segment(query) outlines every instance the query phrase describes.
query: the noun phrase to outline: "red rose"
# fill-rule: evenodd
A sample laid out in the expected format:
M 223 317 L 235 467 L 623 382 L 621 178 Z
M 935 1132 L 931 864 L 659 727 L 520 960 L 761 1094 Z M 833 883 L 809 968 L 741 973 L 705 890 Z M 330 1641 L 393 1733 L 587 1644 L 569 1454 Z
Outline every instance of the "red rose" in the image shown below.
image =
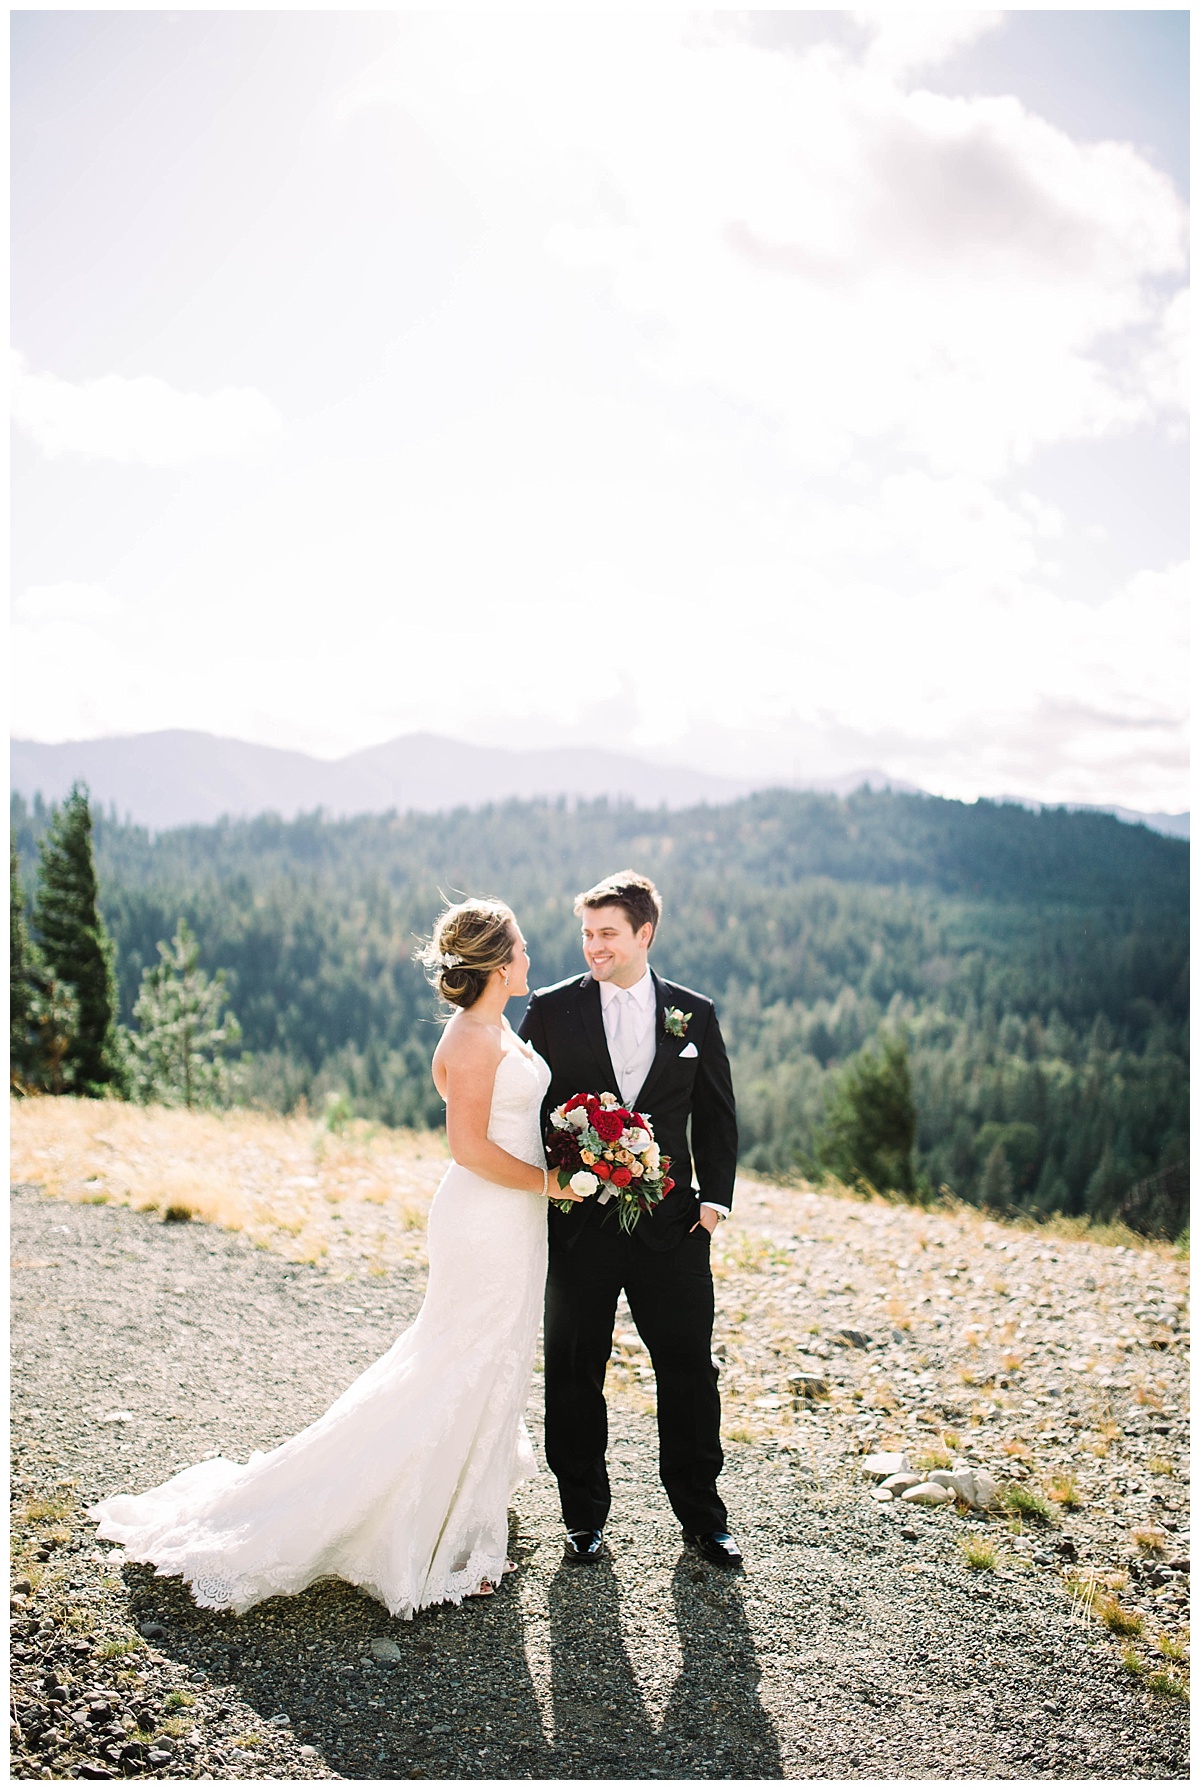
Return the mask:
M 623 1188 L 629 1184 L 633 1177 L 630 1169 L 621 1165 L 612 1169 L 610 1178 L 613 1185 Z
M 664 1196 L 672 1191 L 675 1185 L 674 1181 L 668 1177 L 663 1181 L 663 1192 Z
M 627 1125 L 631 1125 L 633 1121 L 633 1115 L 624 1108 L 618 1107 L 609 1109 L 612 1114 L 621 1121 L 623 1130 Z
M 648 1123 L 645 1117 L 639 1113 L 633 1112 L 629 1116 L 634 1126 L 650 1132 L 651 1128 Z
M 594 1097 L 581 1092 L 564 1104 L 563 1109 L 564 1113 L 576 1110 L 581 1106 L 586 1107 Z
M 611 1173 L 608 1163 L 602 1159 L 598 1159 L 591 1167 L 591 1171 L 603 1180 L 608 1180 Z
M 592 1126 L 600 1138 L 607 1143 L 616 1143 L 620 1138 L 623 1128 L 622 1121 L 611 1108 L 599 1111 L 591 1117 Z

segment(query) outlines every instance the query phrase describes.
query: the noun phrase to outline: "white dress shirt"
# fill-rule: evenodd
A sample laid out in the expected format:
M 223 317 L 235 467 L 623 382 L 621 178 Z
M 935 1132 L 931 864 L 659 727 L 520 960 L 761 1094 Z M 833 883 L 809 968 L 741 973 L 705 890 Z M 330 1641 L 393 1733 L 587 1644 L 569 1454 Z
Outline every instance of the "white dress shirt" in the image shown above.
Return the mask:
M 652 976 L 648 969 L 639 981 L 627 990 L 609 982 L 600 982 L 603 1021 L 610 1053 L 618 1080 L 619 1097 L 627 1104 L 633 1101 L 647 1078 L 656 1052 L 655 1023 L 656 998 Z M 632 1024 L 633 1049 L 624 1062 L 617 1061 L 616 1044 L 620 1022 L 620 1010 L 623 997 L 629 1001 Z
M 656 1053 L 656 997 L 653 979 L 648 968 L 638 982 L 625 991 L 609 981 L 599 982 L 604 1027 L 621 1100 L 627 1105 L 634 1101 L 646 1081 Z M 632 1048 L 624 1053 L 625 1062 L 617 1061 L 618 1041 L 623 996 L 629 996 Z M 704 1201 L 724 1219 L 730 1214 L 727 1207 Z

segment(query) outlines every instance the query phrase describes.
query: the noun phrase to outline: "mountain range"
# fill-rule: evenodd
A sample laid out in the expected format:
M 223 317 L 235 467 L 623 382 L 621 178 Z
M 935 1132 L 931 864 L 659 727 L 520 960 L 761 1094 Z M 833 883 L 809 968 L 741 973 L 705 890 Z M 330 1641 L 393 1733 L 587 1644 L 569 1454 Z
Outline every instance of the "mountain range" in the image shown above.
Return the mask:
M 765 786 L 817 790 L 843 795 L 863 786 L 917 793 L 914 786 L 873 767 L 823 779 L 731 778 L 680 766 L 660 764 L 601 748 L 513 749 L 477 745 L 429 733 L 415 733 L 333 760 L 187 729 L 59 743 L 11 741 L 11 788 L 27 800 L 60 801 L 75 780 L 84 780 L 97 804 L 154 831 L 272 812 L 286 818 L 320 809 L 332 816 L 477 807 L 514 798 L 629 799 L 641 807 L 684 808 L 702 803 L 725 804 Z M 1189 815 L 1150 814 L 1114 807 L 1102 810 L 1175 836 L 1188 837 Z M 1042 804 L 1006 797 L 1031 808 Z
M 97 803 L 154 830 L 269 812 L 288 818 L 320 808 L 333 817 L 396 811 L 434 812 L 504 801 L 548 797 L 629 799 L 641 806 L 677 808 L 732 801 L 769 783 L 769 779 L 731 779 L 684 767 L 657 764 L 601 748 L 523 750 L 477 745 L 430 733 L 413 733 L 330 762 L 306 754 L 192 731 L 175 731 L 51 744 L 19 740 L 11 741 L 11 786 L 27 799 L 60 800 L 76 779 L 84 780 Z M 878 770 L 868 769 L 842 777 L 792 785 L 843 794 L 859 787 L 914 789 Z

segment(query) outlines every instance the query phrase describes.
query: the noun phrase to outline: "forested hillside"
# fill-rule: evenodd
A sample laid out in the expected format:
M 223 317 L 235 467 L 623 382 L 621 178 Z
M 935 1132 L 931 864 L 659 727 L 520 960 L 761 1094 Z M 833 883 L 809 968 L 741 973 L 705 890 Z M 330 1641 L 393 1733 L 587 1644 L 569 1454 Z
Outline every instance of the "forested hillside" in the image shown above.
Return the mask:
M 652 961 L 663 973 L 716 995 L 733 1058 L 747 1168 L 784 1175 L 805 1162 L 837 1067 L 886 1027 L 907 1032 L 918 1117 L 918 1168 L 927 1182 L 994 1205 L 1110 1215 L 1137 1183 L 1187 1157 L 1188 846 L 1101 815 L 863 791 L 846 799 L 776 790 L 718 807 L 649 812 L 625 806 L 519 803 L 449 814 L 224 823 L 158 835 L 96 818 L 96 851 L 103 908 L 117 948 L 123 1017 L 129 1022 L 142 973 L 183 916 L 198 936 L 204 966 L 224 969 L 249 1059 L 238 1074 L 243 1096 L 285 1109 L 344 1089 L 358 1111 L 394 1122 L 434 1123 L 442 1110 L 428 1077 L 436 1007 L 411 951 L 446 895 L 497 893 L 514 904 L 530 944 L 536 982 L 552 982 L 582 967 L 570 897 L 604 873 L 629 863 L 656 878 L 667 909 Z M 46 814 L 13 799 L 14 833 L 28 886 Z

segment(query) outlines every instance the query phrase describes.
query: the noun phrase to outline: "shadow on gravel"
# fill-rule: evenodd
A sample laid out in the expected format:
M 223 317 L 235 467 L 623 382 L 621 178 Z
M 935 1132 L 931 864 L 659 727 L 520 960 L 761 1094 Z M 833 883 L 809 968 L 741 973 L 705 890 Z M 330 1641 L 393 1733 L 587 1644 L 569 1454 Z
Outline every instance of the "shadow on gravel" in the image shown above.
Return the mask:
M 328 1580 L 295 1597 L 270 1599 L 242 1617 L 198 1610 L 178 1579 L 156 1579 L 147 1567 L 125 1568 L 138 1622 L 157 1621 L 167 1632 L 154 1646 L 193 1673 L 201 1669 L 211 1681 L 206 1700 L 220 1702 L 222 1688 L 234 1693 L 260 1716 L 249 1735 L 233 1733 L 208 1740 L 209 1759 L 232 1775 L 284 1779 L 293 1775 L 284 1763 L 254 1753 L 253 1738 L 279 1734 L 272 1717 L 288 1716 L 292 1741 L 317 1748 L 319 1758 L 306 1763 L 320 1776 L 319 1764 L 347 1778 L 535 1778 L 555 1775 L 525 1654 L 524 1618 L 519 1600 L 510 1587 L 490 1599 L 425 1611 L 408 1623 L 391 1618 L 381 1606 L 349 1586 Z M 400 1659 L 384 1662 L 364 1658 L 364 1644 L 381 1636 L 396 1642 Z
M 680 1746 L 676 1759 L 684 1759 L 690 1746 L 692 1759 L 712 1759 L 720 1768 L 714 1775 L 774 1779 L 784 1776 L 775 1729 L 759 1698 L 760 1669 L 738 1578 L 700 1565 L 690 1554 L 682 1555 L 673 1575 L 672 1594 L 683 1656 L 682 1667 L 663 1722 L 664 1743 Z M 698 1748 L 694 1737 L 697 1724 L 706 1741 Z
M 560 1778 L 778 1778 L 783 1774 L 775 1733 L 757 1695 L 760 1674 L 738 1580 L 684 1555 L 674 1571 L 672 1591 L 682 1663 L 659 1731 L 649 1720 L 635 1669 L 623 1645 L 619 1587 L 607 1560 L 587 1569 L 563 1563 L 550 1586 L 551 1680 L 555 1741 L 551 1775 Z
M 240 1618 L 196 1609 L 179 1579 L 156 1578 L 147 1566 L 124 1567 L 136 1621 L 161 1625 L 154 1646 L 202 1682 L 207 1775 L 285 1779 L 293 1775 L 279 1741 L 318 1749 L 304 1766 L 318 1776 L 322 1765 L 346 1778 L 516 1779 L 713 1778 L 778 1779 L 783 1775 L 777 1741 L 758 1694 L 760 1673 L 738 1581 L 684 1556 L 675 1569 L 671 1590 L 682 1660 L 660 1730 L 647 1714 L 647 1700 L 623 1642 L 619 1586 L 608 1562 L 589 1570 L 561 1565 L 549 1586 L 550 1680 L 554 1738 L 548 1742 L 526 1652 L 525 1614 L 512 1584 L 494 1598 L 423 1612 L 410 1623 L 398 1622 L 353 1588 L 329 1580 L 294 1598 L 271 1599 Z M 184 1731 L 192 1719 L 180 1712 L 176 1762 L 162 1776 L 191 1775 Z M 366 1643 L 381 1636 L 396 1642 L 400 1658 L 382 1663 L 363 1656 Z M 232 1711 L 233 1696 L 257 1714 L 249 1729 Z M 232 1704 L 227 1719 L 220 1718 L 223 1697 Z

